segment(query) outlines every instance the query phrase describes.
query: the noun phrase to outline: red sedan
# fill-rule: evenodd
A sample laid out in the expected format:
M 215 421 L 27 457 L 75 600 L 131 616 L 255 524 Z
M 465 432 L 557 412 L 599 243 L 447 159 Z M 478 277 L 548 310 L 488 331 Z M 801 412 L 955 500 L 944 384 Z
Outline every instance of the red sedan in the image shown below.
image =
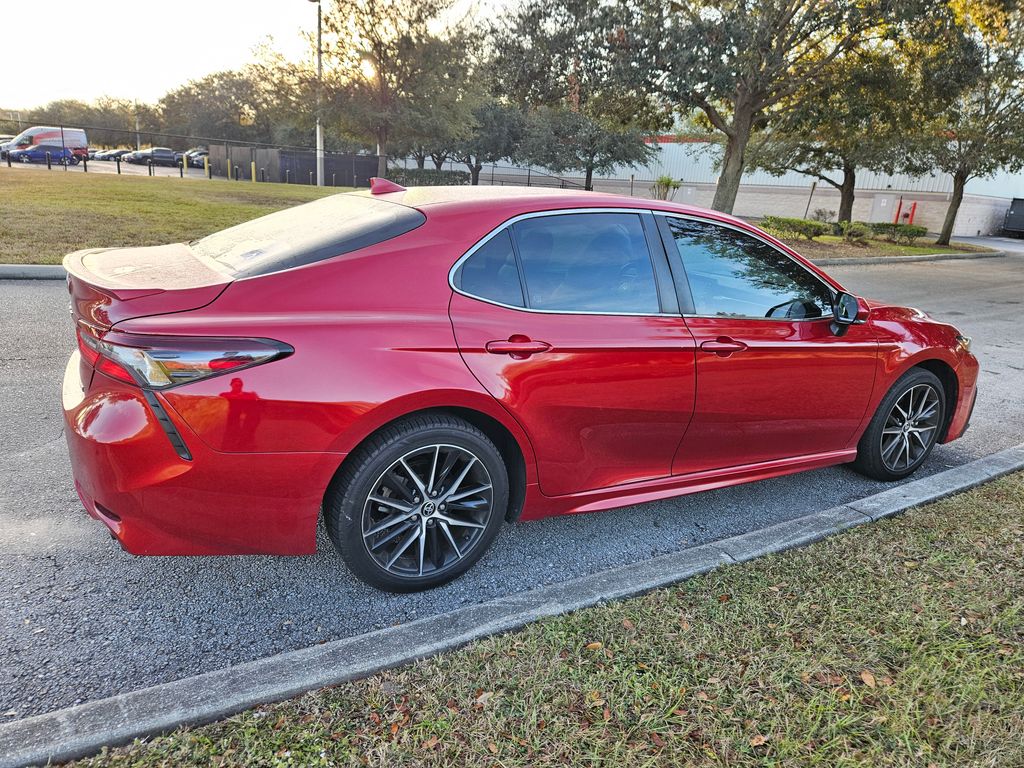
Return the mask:
M 978 365 L 966 336 L 916 310 L 861 300 L 781 243 L 734 217 L 662 201 L 533 189 L 432 187 L 407 190 L 376 179 L 370 192 L 336 195 L 252 221 L 185 245 L 80 251 L 65 258 L 79 347 L 67 367 L 62 395 L 75 483 L 86 509 L 132 554 L 314 553 L 319 516 L 352 572 L 373 585 L 398 592 L 427 588 L 453 579 L 481 557 L 504 522 L 605 509 L 844 463 L 875 479 L 900 480 L 921 466 L 935 445 L 963 434 L 975 402 Z

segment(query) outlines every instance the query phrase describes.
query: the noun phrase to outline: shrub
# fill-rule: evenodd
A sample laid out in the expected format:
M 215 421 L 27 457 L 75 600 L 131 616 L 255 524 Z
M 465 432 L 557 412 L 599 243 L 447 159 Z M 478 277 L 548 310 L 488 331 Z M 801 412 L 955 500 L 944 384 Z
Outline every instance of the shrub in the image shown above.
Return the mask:
M 890 222 L 874 222 L 869 225 L 873 233 L 878 236 L 882 237 L 891 242 L 895 242 L 896 238 L 896 228 L 900 225 Z
M 411 168 L 413 169 L 391 168 L 389 172 L 389 180 L 406 187 L 415 186 L 469 185 L 472 177 L 468 171 Z
M 795 218 L 772 216 L 764 216 L 760 223 L 762 227 L 782 233 L 801 236 L 809 240 L 828 233 L 831 227 L 824 222 Z
M 811 216 L 811 220 L 828 223 L 834 219 L 836 212 L 825 208 L 816 208 Z
M 871 228 L 865 222 L 855 222 L 846 221 L 838 223 L 839 233 L 847 243 L 855 245 L 866 245 L 872 232 Z
M 884 237 L 887 241 L 894 242 L 904 242 L 911 245 L 917 239 L 927 234 L 927 228 L 919 225 L 902 224 L 889 222 L 877 222 L 870 224 L 871 229 L 876 235 Z
M 651 188 L 651 192 L 654 198 L 660 200 L 668 200 L 672 194 L 681 187 L 681 181 L 678 181 L 667 175 L 664 175 L 659 177 Z
M 923 226 L 917 225 L 901 224 L 897 233 L 897 238 L 904 241 L 908 244 L 913 244 L 915 240 L 927 234 L 927 228 Z

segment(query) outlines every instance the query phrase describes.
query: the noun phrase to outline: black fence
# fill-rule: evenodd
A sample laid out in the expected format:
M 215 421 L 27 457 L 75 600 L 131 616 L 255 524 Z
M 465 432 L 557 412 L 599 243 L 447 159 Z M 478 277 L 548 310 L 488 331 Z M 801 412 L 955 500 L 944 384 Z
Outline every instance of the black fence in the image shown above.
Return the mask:
M 211 175 L 236 180 L 252 180 L 255 172 L 255 181 L 316 185 L 316 155 L 314 150 L 240 146 L 232 144 L 209 144 L 209 163 Z M 350 153 L 326 152 L 324 159 L 324 186 L 369 187 L 369 178 L 377 174 L 378 156 Z

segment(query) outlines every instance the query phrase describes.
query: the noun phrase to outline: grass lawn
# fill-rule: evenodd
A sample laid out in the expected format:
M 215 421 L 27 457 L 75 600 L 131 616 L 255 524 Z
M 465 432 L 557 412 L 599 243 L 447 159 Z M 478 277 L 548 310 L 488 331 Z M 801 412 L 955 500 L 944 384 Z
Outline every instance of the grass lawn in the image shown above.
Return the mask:
M 0 263 L 59 263 L 66 253 L 88 247 L 152 245 L 190 240 L 268 213 L 346 189 L 277 184 L 103 174 L 60 173 L 0 167 Z
M 854 245 L 844 242 L 842 237 L 831 235 L 823 235 L 812 241 L 802 238 L 796 239 L 789 237 L 780 238 L 800 254 L 812 260 L 830 258 L 851 258 L 909 256 L 946 253 L 985 252 L 993 249 L 975 245 L 953 242 L 949 246 L 936 246 L 933 240 L 926 238 L 918 239 L 914 245 L 908 245 L 873 239 L 866 245 Z
M 203 766 L 212 765 L 531 766 L 580 765 L 625 766 L 1024 766 L 1024 477 L 1022 473 L 875 525 L 864 526 L 806 548 L 723 569 L 645 596 L 539 622 L 517 633 L 477 642 L 457 652 L 241 714 L 224 721 L 112 750 L 77 765 Z

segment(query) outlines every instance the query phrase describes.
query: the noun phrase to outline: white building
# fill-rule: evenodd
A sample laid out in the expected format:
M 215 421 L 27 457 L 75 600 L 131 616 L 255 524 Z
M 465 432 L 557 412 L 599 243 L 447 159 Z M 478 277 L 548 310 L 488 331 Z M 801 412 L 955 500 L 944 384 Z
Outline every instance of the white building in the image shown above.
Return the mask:
M 710 208 L 718 175 L 714 164 L 721 147 L 713 143 L 662 137 L 657 142 L 657 155 L 645 166 L 621 166 L 607 176 L 594 177 L 595 190 L 649 197 L 653 179 L 666 175 L 683 182 L 673 200 Z M 952 192 L 952 178 L 947 175 L 910 176 L 881 174 L 860 171 L 857 176 L 854 219 L 866 221 L 893 221 L 898 211 L 903 222 L 913 210 L 913 221 L 936 233 L 941 228 Z M 755 218 L 767 215 L 802 217 L 821 208 L 835 212 L 839 206 L 839 190 L 819 180 L 811 193 L 814 178 L 793 172 L 778 177 L 759 170 L 744 174 L 734 210 L 735 215 Z M 967 185 L 954 229 L 954 235 L 965 236 L 992 234 L 1000 229 L 1012 198 L 1024 196 L 1024 175 L 999 172 L 991 177 L 971 180 Z M 481 175 L 481 183 L 525 183 L 524 176 L 531 175 L 531 183 L 552 183 L 544 169 L 520 169 L 498 166 L 492 170 L 489 166 Z M 560 174 L 562 178 L 582 185 L 582 178 Z M 842 179 L 838 173 L 831 178 Z

